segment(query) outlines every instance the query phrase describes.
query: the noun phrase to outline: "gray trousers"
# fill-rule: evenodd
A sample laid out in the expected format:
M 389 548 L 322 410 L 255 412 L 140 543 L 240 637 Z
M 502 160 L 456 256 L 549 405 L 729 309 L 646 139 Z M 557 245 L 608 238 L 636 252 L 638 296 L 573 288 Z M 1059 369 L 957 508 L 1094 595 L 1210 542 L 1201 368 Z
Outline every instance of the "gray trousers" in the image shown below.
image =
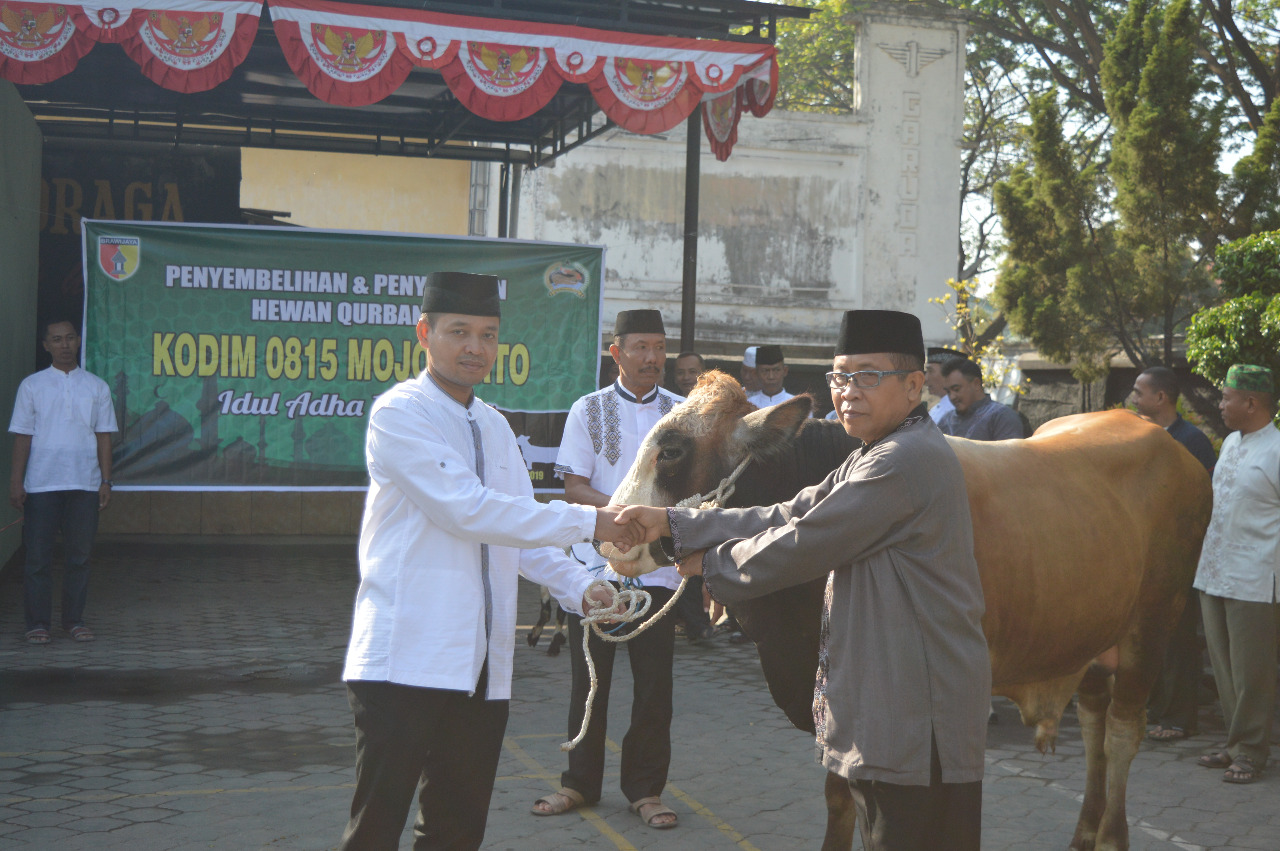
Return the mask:
M 1206 641 L 1228 732 L 1227 751 L 1232 757 L 1247 756 L 1259 770 L 1266 765 L 1269 754 L 1269 743 L 1277 689 L 1277 629 L 1275 604 L 1235 600 L 1201 592 L 1200 596 Z

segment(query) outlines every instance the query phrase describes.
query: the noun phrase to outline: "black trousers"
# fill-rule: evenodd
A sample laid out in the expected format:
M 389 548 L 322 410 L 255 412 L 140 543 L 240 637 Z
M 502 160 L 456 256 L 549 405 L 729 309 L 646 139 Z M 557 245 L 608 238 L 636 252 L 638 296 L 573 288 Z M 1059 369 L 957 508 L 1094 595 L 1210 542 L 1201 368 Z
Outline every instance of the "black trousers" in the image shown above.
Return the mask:
M 355 717 L 357 757 L 356 782 L 348 824 L 340 847 L 346 851 L 396 851 L 416 788 L 420 808 L 414 827 L 414 851 L 460 851 L 481 847 L 508 714 L 509 701 L 487 701 L 483 697 L 487 683 L 487 672 L 482 674 L 474 697 L 464 692 L 413 687 L 384 682 L 347 682 L 349 701 Z
M 1189 735 L 1198 734 L 1199 686 L 1203 670 L 1203 652 L 1198 631 L 1201 619 L 1200 605 L 1192 592 L 1169 642 L 1161 672 L 1153 688 L 1147 705 L 1148 723 L 1182 728 Z
M 684 622 L 687 633 L 690 637 L 699 637 L 711 626 L 708 614 L 703 607 L 703 581 L 701 576 L 692 576 L 689 580 L 685 589 L 680 598 L 673 607 L 673 612 Z
M 982 781 L 954 784 L 942 784 L 940 760 L 935 740 L 932 744 L 930 786 L 907 786 L 876 781 L 854 780 L 850 783 L 864 848 L 869 851 L 980 851 L 982 788 Z
M 671 755 L 670 728 L 672 717 L 672 669 L 674 649 L 674 619 L 668 614 L 626 645 L 633 677 L 633 698 L 630 727 L 623 739 L 620 770 L 622 791 L 629 802 L 661 794 L 667 778 Z M 602 795 L 608 704 L 617 643 L 604 642 L 593 634 L 589 642 L 599 681 L 590 724 L 584 740 L 568 754 L 569 768 L 562 775 L 561 784 L 582 794 L 588 803 L 596 803 Z M 569 615 L 572 682 L 568 726 L 570 739 L 578 734 L 585 712 L 585 705 L 590 686 L 589 674 L 581 647 L 583 626 L 580 617 Z M 672 595 L 671 589 L 649 588 L 652 598 L 650 613 L 656 612 Z

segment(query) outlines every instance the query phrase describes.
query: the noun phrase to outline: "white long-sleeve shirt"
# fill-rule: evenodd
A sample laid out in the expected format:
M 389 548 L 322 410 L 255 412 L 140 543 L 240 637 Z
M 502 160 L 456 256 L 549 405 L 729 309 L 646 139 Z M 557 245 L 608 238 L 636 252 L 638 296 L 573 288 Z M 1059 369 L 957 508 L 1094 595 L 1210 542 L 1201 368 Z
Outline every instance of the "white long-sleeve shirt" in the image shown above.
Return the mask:
M 425 372 L 383 393 L 372 407 L 366 439 L 366 459 L 371 479 L 358 547 L 361 579 L 355 602 L 352 631 L 343 680 L 367 680 L 472 692 L 487 656 L 489 666 L 487 699 L 510 699 L 518 573 L 548 588 L 566 609 L 580 613 L 582 598 L 594 576 L 564 554 L 562 547 L 593 539 L 595 509 L 563 502 L 537 503 L 514 436 L 504 417 L 476 397 L 465 407 L 442 391 Z M 476 474 L 477 434 L 482 448 L 484 481 Z M 486 640 L 486 589 L 489 597 L 489 633 Z M 487 572 L 481 549 L 487 549 Z
M 1278 578 L 1280 574 L 1280 431 L 1271 423 L 1243 437 L 1238 430 L 1225 437 L 1213 475 L 1213 504 L 1211 520 L 1203 543 L 1194 587 L 1211 595 L 1238 600 L 1269 603 L 1276 599 Z
M 769 395 L 762 390 L 748 396 L 748 401 L 760 409 L 767 408 L 788 400 L 794 398 L 794 394 L 782 389 L 777 394 Z

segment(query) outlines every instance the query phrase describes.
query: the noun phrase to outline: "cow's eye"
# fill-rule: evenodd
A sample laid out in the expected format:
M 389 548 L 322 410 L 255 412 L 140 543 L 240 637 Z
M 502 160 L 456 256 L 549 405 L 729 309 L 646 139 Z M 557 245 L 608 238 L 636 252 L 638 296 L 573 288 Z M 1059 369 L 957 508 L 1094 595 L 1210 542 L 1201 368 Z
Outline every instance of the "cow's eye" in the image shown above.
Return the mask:
M 661 462 L 668 462 L 673 461 L 680 457 L 682 453 L 680 449 L 676 447 L 664 447 L 658 452 L 657 460 Z

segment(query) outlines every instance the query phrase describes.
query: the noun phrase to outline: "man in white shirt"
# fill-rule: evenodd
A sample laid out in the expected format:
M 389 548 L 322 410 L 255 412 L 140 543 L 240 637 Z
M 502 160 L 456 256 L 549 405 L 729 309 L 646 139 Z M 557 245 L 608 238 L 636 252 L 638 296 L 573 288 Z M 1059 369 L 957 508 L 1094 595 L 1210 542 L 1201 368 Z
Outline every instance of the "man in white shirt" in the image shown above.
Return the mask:
M 1219 406 L 1225 426 L 1234 430 L 1225 438 L 1213 476 L 1213 509 L 1202 548 L 1194 586 L 1199 591 L 1207 645 L 1227 728 L 1226 751 L 1204 755 L 1199 761 L 1201 766 L 1225 769 L 1223 780 L 1229 783 L 1252 783 L 1260 777 L 1269 757 L 1270 735 L 1276 700 L 1277 635 L 1276 620 L 1277 569 L 1280 564 L 1280 434 L 1273 422 L 1276 411 L 1273 377 L 1269 369 L 1240 363 L 1229 369 Z
M 610 353 L 620 369 L 616 383 L 576 400 L 568 415 L 555 471 L 564 477 L 566 499 L 579 504 L 605 506 L 629 470 L 646 435 L 682 399 L 659 386 L 665 362 L 665 330 L 659 310 L 631 310 L 618 313 Z M 626 645 L 634 683 L 631 725 L 622 742 L 620 785 L 632 808 L 650 828 L 674 828 L 677 815 L 660 802 L 670 762 L 670 726 L 672 715 L 672 668 L 674 649 L 674 619 L 666 616 Z M 616 645 L 591 636 L 590 649 L 599 680 L 590 725 L 582 742 L 568 754 L 568 768 L 562 775 L 562 789 L 536 801 L 532 813 L 546 817 L 598 802 L 602 794 L 606 722 Z M 576 736 L 581 727 L 591 680 L 581 648 L 583 626 L 579 617 L 569 615 L 572 682 L 568 724 L 569 736 Z M 681 579 L 673 566 L 645 575 L 643 585 L 653 598 L 650 612 L 656 612 L 671 596 Z M 600 557 L 592 569 L 612 583 L 622 581 Z
M 416 335 L 427 352 L 427 370 L 379 395 L 370 413 L 365 450 L 370 479 L 359 544 L 360 580 L 344 674 L 356 726 L 357 776 L 350 817 L 341 845 L 347 851 L 390 851 L 397 848 L 414 793 L 421 782 L 414 849 L 475 849 L 481 845 L 507 718 L 514 645 L 517 573 L 548 587 L 566 609 L 581 611 L 593 577 L 565 555 L 562 548 L 595 537 L 610 541 L 626 530 L 611 521 L 616 511 L 536 501 L 515 438 L 504 417 L 475 396 L 472 388 L 490 374 L 498 351 L 499 311 L 497 277 L 448 272 L 429 274 Z M 596 588 L 590 600 L 610 606 L 613 592 Z
M 744 352 L 741 369 L 741 385 L 748 396 L 760 390 L 760 382 L 756 370 L 756 357 L 759 346 L 747 346 Z
M 52 619 L 52 588 L 51 567 L 55 535 L 61 530 L 65 555 L 60 614 L 62 626 L 76 642 L 93 641 L 94 633 L 84 624 L 91 551 L 98 524 L 98 513 L 108 505 L 111 495 L 111 436 L 117 427 L 109 389 L 103 380 L 79 367 L 80 336 L 72 323 L 61 318 L 43 324 L 42 346 L 52 357 L 51 367 L 27 377 L 19 386 L 9 429 L 14 435 L 10 492 L 10 505 L 23 512 L 26 557 L 24 576 L 26 642 L 35 645 L 49 644 Z
M 776 345 L 763 345 L 758 347 L 756 354 L 756 373 L 760 382 L 760 391 L 748 395 L 748 401 L 760 408 L 765 408 L 778 404 L 795 396 L 784 389 L 783 384 L 788 372 L 781 347 Z

